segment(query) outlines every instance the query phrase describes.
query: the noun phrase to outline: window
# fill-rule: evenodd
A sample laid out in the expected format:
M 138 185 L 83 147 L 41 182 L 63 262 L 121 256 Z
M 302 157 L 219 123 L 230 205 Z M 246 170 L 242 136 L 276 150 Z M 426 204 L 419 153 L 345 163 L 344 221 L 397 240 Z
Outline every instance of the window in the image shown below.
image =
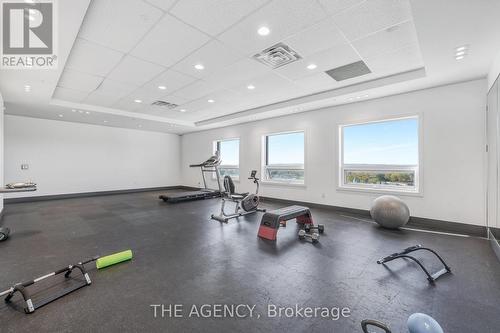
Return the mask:
M 265 154 L 264 161 L 264 172 L 265 180 L 289 183 L 304 184 L 304 132 L 290 132 L 292 133 L 272 134 L 264 137 L 264 150 Z
M 221 164 L 219 167 L 219 172 L 221 177 L 228 175 L 235 180 L 239 179 L 239 139 L 230 139 L 226 140 L 220 140 L 214 142 L 214 153 L 219 150 L 221 159 Z M 215 173 L 213 177 L 215 180 Z
M 340 180 L 341 187 L 408 192 L 419 192 L 419 117 L 409 117 L 396 119 L 358 124 L 340 126 L 341 145 L 340 149 L 341 153 Z

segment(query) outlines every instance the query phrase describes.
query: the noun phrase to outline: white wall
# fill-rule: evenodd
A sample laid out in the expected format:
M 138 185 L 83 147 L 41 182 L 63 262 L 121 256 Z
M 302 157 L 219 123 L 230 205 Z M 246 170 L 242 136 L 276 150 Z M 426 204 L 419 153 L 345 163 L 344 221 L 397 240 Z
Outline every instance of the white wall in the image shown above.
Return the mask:
M 212 154 L 212 141 L 218 139 L 240 137 L 240 174 L 245 175 L 253 169 L 260 170 L 261 162 L 261 136 L 268 133 L 293 130 L 306 130 L 306 187 L 263 185 L 261 194 L 265 196 L 362 209 L 369 209 L 371 202 L 379 194 L 340 191 L 336 189 L 338 172 L 338 124 L 419 113 L 423 119 L 423 197 L 403 196 L 414 216 L 481 225 L 485 225 L 485 157 L 484 153 L 485 135 L 485 112 L 487 81 L 483 79 L 435 88 L 321 110 L 207 131 L 182 135 L 182 178 L 185 185 L 195 186 L 201 180 L 199 170 L 187 167 L 191 163 L 200 162 Z M 253 185 L 242 176 L 242 182 L 237 185 L 239 191 L 254 191 Z
M 488 89 L 492 87 L 495 81 L 500 74 L 500 52 L 498 52 L 491 66 L 490 70 L 488 74 Z
M 17 194 L 16 196 L 61 194 L 167 186 L 174 186 L 180 184 L 179 155 L 180 140 L 178 135 L 100 126 L 6 115 L 5 120 L 5 182 L 25 181 L 30 180 L 38 184 L 38 192 Z M 21 170 L 21 163 L 29 164 L 29 170 Z M 9 193 L 9 198 L 15 195 Z

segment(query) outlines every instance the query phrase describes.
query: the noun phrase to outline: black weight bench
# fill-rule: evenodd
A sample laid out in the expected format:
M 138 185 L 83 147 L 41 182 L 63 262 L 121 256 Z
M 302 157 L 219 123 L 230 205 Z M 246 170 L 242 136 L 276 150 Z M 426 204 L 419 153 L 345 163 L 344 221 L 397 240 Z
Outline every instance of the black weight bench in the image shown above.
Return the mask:
M 311 213 L 309 208 L 302 206 L 294 205 L 274 210 L 268 211 L 263 215 L 259 229 L 258 236 L 265 239 L 273 240 L 277 240 L 277 232 L 281 225 L 285 225 L 287 220 L 296 219 L 297 223 L 307 225 L 305 224 L 314 225 Z

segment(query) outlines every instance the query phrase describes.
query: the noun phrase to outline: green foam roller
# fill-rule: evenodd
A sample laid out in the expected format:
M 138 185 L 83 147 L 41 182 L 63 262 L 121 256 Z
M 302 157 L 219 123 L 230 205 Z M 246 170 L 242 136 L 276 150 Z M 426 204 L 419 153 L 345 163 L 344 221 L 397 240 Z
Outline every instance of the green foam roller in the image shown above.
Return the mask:
M 127 250 L 121 252 L 106 256 L 98 258 L 96 262 L 96 266 L 98 270 L 99 269 L 107 267 L 124 261 L 131 260 L 133 256 L 132 252 L 131 250 Z

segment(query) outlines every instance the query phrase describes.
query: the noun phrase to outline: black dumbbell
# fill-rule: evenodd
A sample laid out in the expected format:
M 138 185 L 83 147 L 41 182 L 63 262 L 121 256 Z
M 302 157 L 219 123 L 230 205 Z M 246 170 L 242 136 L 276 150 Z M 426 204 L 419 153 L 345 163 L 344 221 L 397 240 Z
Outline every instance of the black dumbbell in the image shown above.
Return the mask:
M 305 224 L 304 227 L 304 231 L 305 229 L 306 233 L 310 233 L 312 229 L 313 230 L 316 230 L 321 234 L 325 233 L 324 232 L 324 225 L 320 224 L 319 224 L 316 226 L 315 226 L 311 224 Z
M 319 234 L 314 232 L 312 233 L 305 233 L 307 232 L 303 229 L 299 230 L 298 236 L 300 240 L 308 239 L 313 243 L 318 243 L 319 241 Z

